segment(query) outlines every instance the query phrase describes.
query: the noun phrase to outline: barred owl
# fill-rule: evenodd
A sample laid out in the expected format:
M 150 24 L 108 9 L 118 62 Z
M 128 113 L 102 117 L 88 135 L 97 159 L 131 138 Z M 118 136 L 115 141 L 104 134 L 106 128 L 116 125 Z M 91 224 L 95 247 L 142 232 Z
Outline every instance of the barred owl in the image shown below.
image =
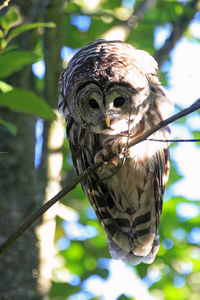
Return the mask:
M 89 176 L 82 180 L 81 185 L 95 211 L 97 217 L 107 234 L 109 251 L 112 257 L 134 265 L 141 263 L 152 263 L 159 248 L 159 237 L 158 228 L 162 207 L 163 194 L 169 171 L 169 152 L 167 143 L 144 141 L 128 149 L 126 148 L 127 142 L 131 141 L 153 127 L 163 119 L 165 115 L 166 104 L 170 104 L 164 93 L 157 76 L 157 63 L 146 51 L 138 50 L 127 44 L 120 41 L 112 41 L 98 40 L 85 46 L 76 53 L 69 63 L 67 68 L 60 77 L 60 89 L 59 108 L 64 114 L 67 124 L 67 133 L 73 161 L 77 174 L 81 173 L 94 163 L 103 161 L 112 153 L 117 153 L 110 161 L 106 162 Z M 150 137 L 156 139 L 164 139 L 168 137 L 169 130 L 166 126 Z

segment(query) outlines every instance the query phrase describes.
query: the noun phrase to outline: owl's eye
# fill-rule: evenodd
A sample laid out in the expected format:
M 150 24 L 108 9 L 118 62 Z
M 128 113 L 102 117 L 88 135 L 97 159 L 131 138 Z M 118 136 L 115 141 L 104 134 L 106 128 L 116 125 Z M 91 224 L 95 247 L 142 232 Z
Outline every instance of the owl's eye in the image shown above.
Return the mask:
M 95 99 L 91 98 L 89 101 L 89 105 L 94 109 L 98 109 L 99 108 L 99 104 L 98 103 Z
M 116 107 L 117 108 L 122 106 L 124 104 L 125 100 L 123 97 L 117 97 L 114 101 L 113 103 L 115 108 Z

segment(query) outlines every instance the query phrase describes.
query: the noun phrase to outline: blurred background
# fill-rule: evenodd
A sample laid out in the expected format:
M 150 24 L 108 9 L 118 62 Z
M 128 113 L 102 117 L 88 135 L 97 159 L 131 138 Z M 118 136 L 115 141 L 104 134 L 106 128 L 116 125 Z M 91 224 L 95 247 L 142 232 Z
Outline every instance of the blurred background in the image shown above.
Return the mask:
M 160 70 L 160 79 L 168 96 L 175 104 L 175 113 L 193 103 L 200 95 L 199 79 L 200 71 L 200 0 L 189 1 L 151 0 L 140 1 L 134 0 L 14 0 L 0 2 L 0 171 L 0 243 L 6 240 L 28 216 L 59 191 L 74 175 L 68 144 L 65 135 L 65 122 L 57 112 L 59 75 L 76 51 L 89 42 L 99 38 L 123 40 L 140 49 L 146 50 L 157 59 Z M 87 199 L 79 186 L 50 209 L 10 248 L 0 262 L 0 299 L 30 300 L 34 299 L 57 300 L 117 299 L 200 300 L 200 206 L 199 176 L 200 164 L 200 143 L 171 143 L 171 170 L 164 201 L 163 212 L 159 228 L 161 241 L 160 249 L 154 263 L 150 265 L 141 264 L 135 267 L 127 265 L 120 261 L 112 260 L 108 252 L 106 235 L 97 220 Z M 200 138 L 200 114 L 199 110 L 171 125 L 172 138 Z

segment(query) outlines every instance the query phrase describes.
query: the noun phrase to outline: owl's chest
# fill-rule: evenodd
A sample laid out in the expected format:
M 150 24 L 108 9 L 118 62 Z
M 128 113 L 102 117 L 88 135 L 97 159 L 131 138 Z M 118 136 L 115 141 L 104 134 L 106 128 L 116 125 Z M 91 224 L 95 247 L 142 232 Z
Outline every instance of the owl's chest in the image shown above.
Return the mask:
M 134 158 L 127 158 L 117 172 L 115 173 L 107 179 L 104 180 L 109 190 L 111 190 L 114 196 L 115 202 L 119 210 L 125 210 L 130 208 L 134 211 L 136 211 L 140 208 L 140 204 L 143 203 L 144 206 L 148 205 L 153 192 L 153 174 L 148 168 L 147 164 L 138 166 L 136 166 L 137 162 Z

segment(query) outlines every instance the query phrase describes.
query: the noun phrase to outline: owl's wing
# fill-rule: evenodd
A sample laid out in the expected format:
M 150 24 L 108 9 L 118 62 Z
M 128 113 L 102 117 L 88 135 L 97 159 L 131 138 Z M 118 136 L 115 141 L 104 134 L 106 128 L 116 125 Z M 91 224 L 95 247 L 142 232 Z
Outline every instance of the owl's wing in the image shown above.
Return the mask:
M 133 221 L 126 224 L 123 228 L 123 233 L 128 239 L 131 249 L 125 249 L 123 239 L 116 240 L 108 235 L 108 241 L 110 254 L 114 258 L 119 258 L 131 264 L 136 265 L 142 262 L 147 263 L 152 263 L 159 249 L 160 240 L 159 239 L 158 227 L 162 211 L 163 197 L 165 187 L 169 174 L 169 151 L 167 147 L 163 149 L 160 149 L 155 153 L 152 166 L 146 170 L 145 179 L 146 184 L 142 184 L 144 188 L 140 187 L 139 189 L 135 189 L 137 191 L 134 195 L 135 202 L 138 202 L 138 209 L 130 214 L 130 219 Z M 121 224 L 128 220 L 127 216 L 125 216 L 123 221 L 123 214 L 120 214 L 117 222 Z M 132 229 L 127 232 L 131 225 Z M 149 184 L 153 187 L 149 189 Z M 134 186 L 134 180 L 131 185 Z M 137 197 L 140 192 L 141 196 Z M 135 178 L 135 182 L 137 182 L 137 178 Z M 132 188 L 133 193 L 134 193 L 134 188 Z
M 163 196 L 164 194 L 165 186 L 167 182 L 169 176 L 170 158 L 169 151 L 168 147 L 158 151 L 155 156 L 154 165 L 154 194 L 155 200 L 156 214 L 158 222 L 159 223 L 161 213 L 162 213 Z
M 82 187 L 90 202 L 95 211 L 97 217 L 99 221 L 105 230 L 107 234 L 111 237 L 116 236 L 116 240 L 120 240 L 120 244 L 123 244 L 126 249 L 129 249 L 128 243 L 129 245 L 128 238 L 124 234 L 117 219 L 113 218 L 111 211 L 115 208 L 116 203 L 114 202 L 112 192 L 108 189 L 107 185 L 103 183 L 95 172 L 94 172 L 82 180 L 81 183 Z M 102 147 L 99 140 L 98 135 L 93 135 L 83 128 L 79 126 L 74 122 L 73 118 L 69 118 L 67 122 L 67 126 L 66 131 L 70 147 L 73 162 L 77 175 L 82 174 L 88 167 L 94 163 L 94 156 Z
M 115 232 L 120 232 L 120 228 L 116 221 L 112 219 L 112 215 L 108 211 L 108 209 L 112 209 L 115 204 L 106 185 L 99 178 L 97 174 L 94 172 L 82 180 L 81 183 L 82 187 L 90 202 L 94 209 L 98 219 L 104 228 L 107 233 L 112 236 Z M 78 175 L 82 174 L 86 169 L 94 163 L 94 157 L 97 152 L 101 149 L 100 143 L 97 137 L 89 133 L 74 122 L 72 118 L 67 123 L 67 135 L 69 142 L 73 163 L 77 174 Z M 108 224 L 107 219 L 112 220 L 112 224 Z

